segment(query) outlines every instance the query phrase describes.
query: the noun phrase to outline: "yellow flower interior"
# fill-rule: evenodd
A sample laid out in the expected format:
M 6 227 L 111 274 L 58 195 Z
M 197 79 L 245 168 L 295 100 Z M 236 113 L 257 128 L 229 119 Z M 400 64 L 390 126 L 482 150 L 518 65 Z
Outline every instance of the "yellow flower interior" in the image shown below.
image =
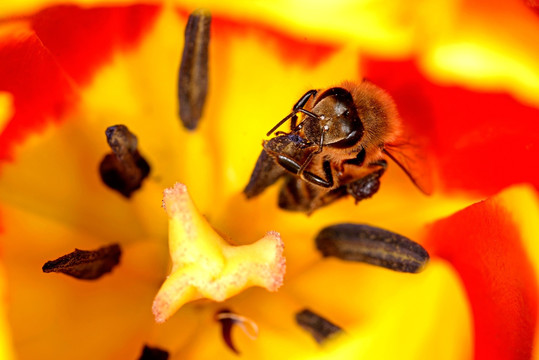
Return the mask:
M 14 341 L 21 358 L 36 358 L 36 354 L 45 354 L 61 339 L 55 358 L 70 358 L 76 350 L 91 353 L 96 358 L 136 358 L 144 341 L 156 343 L 186 359 L 210 358 L 235 359 L 220 339 L 220 327 L 212 317 L 224 304 L 200 302 L 185 305 L 163 325 L 154 325 L 151 310 L 152 299 L 168 272 L 167 221 L 160 206 L 162 189 L 178 181 L 185 183 L 207 222 L 240 245 L 261 238 L 269 229 L 279 231 L 286 246 L 288 272 L 283 287 L 276 293 L 253 287 L 225 301 L 228 308 L 257 321 L 261 336 L 254 342 L 240 334 L 234 338 L 246 357 L 262 359 L 342 356 L 358 353 L 369 359 L 401 358 L 416 359 L 438 354 L 441 359 L 470 358 L 472 344 L 470 312 L 460 282 L 448 264 L 433 259 L 425 273 L 415 276 L 333 260 L 322 260 L 314 249 L 313 238 L 322 227 L 339 222 L 360 222 L 380 226 L 420 241 L 424 224 L 457 211 L 472 201 L 468 198 L 436 196 L 425 198 L 392 163 L 382 180 L 382 188 L 374 198 L 355 205 L 347 198 L 308 217 L 276 209 L 277 186 L 248 202 L 241 194 L 256 160 L 266 131 L 287 114 L 291 106 L 307 89 L 328 87 L 347 79 L 362 78 L 356 41 L 364 41 L 366 48 L 374 48 L 377 40 L 384 45 L 379 52 L 407 53 L 414 49 L 413 33 L 421 30 L 398 20 L 406 10 L 392 6 L 378 14 L 365 16 L 361 26 L 375 28 L 371 33 L 343 36 L 342 45 L 327 61 L 308 69 L 302 64 L 284 61 L 258 34 L 249 33 L 223 39 L 217 33 L 210 46 L 210 91 L 205 114 L 196 133 L 183 130 L 177 118 L 176 82 L 185 23 L 167 8 L 140 47 L 129 53 L 119 53 L 97 73 L 89 88 L 79 89 L 83 100 L 61 127 L 52 127 L 26 141 L 16 152 L 17 162 L 2 167 L 1 190 L 5 273 L 11 299 L 9 315 Z M 129 202 L 102 185 L 96 167 L 107 150 L 104 128 L 119 123 L 127 125 L 139 138 L 139 149 L 153 167 L 149 178 Z M 39 270 L 43 262 L 76 247 L 91 249 L 110 242 L 120 242 L 126 251 L 120 267 L 101 281 L 90 286 L 65 277 L 42 274 Z M 347 329 L 350 335 L 321 350 L 294 322 L 293 314 L 306 305 Z M 321 24 L 317 39 L 347 33 L 349 18 L 345 16 Z M 515 71 L 508 77 L 522 79 L 537 71 L 525 61 L 526 71 Z M 293 31 L 304 34 L 315 25 L 299 19 Z M 485 76 L 495 78 L 506 62 L 499 60 Z M 428 69 L 450 66 L 433 57 L 424 65 Z M 296 4 L 306 15 L 322 11 L 302 2 Z M 485 63 L 499 55 L 480 51 L 474 54 Z M 82 322 L 89 324 L 82 338 L 72 331 Z M 420 26 L 428 26 L 428 14 L 417 13 Z M 259 8 L 247 7 L 245 14 L 252 16 Z M 453 9 L 449 2 L 438 2 L 442 8 Z M 277 8 L 266 5 L 266 11 L 277 14 Z M 534 89 L 534 77 L 523 85 Z M 278 19 L 294 21 L 283 12 Z M 119 335 L 107 340 L 110 332 Z M 533 254 L 538 250 L 528 244 Z

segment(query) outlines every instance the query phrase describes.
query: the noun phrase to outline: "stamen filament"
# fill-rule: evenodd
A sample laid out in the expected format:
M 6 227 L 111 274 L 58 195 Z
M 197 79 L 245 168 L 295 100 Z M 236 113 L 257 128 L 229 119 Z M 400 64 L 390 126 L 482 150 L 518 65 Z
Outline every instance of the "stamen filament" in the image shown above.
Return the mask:
M 222 325 L 222 331 L 223 339 L 228 347 L 237 354 L 239 354 L 239 352 L 232 340 L 232 334 L 231 334 L 233 325 L 238 325 L 247 336 L 247 337 L 254 341 L 258 336 L 258 327 L 256 323 L 252 320 L 246 317 L 234 313 L 227 309 L 223 309 L 216 314 L 215 317 Z
M 216 317 L 219 320 L 223 320 L 227 319 L 231 320 L 240 327 L 245 334 L 252 340 L 255 340 L 258 336 L 259 329 L 257 324 L 252 320 L 244 316 L 239 315 L 231 312 L 219 312 Z

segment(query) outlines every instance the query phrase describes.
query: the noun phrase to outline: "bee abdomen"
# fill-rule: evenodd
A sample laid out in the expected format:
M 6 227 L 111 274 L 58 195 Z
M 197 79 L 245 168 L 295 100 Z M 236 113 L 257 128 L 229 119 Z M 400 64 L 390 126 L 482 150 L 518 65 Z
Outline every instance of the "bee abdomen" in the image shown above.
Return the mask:
M 313 200 L 317 197 L 319 190 L 313 186 L 302 180 L 290 175 L 285 177 L 285 181 L 280 190 L 278 201 L 278 206 L 283 209 L 291 211 L 297 211 L 306 212 L 310 211 Z

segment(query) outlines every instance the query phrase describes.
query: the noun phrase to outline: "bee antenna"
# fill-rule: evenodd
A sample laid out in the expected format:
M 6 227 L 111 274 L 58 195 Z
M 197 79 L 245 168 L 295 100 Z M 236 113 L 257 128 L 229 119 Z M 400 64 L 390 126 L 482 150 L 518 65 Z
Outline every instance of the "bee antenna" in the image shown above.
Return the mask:
M 276 130 L 284 123 L 290 118 L 296 114 L 296 111 L 293 111 L 283 119 L 276 124 L 266 135 L 267 136 L 269 136 Z
M 294 106 L 292 112 L 287 116 L 276 124 L 265 136 L 270 136 L 278 128 L 285 122 L 292 117 L 298 112 L 301 112 L 313 117 L 320 118 L 314 114 L 303 109 L 302 108 L 308 101 L 311 97 L 316 95 L 317 90 L 309 90 L 302 96 Z M 295 120 L 293 120 L 293 127 L 295 124 Z

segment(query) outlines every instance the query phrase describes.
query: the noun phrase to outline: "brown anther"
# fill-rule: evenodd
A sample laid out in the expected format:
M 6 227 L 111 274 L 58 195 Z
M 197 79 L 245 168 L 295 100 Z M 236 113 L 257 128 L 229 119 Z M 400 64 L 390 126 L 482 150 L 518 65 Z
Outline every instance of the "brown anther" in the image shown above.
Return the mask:
M 199 9 L 191 13 L 188 20 L 185 31 L 185 41 L 179 74 L 178 87 L 179 112 L 180 118 L 184 126 L 190 130 L 195 130 L 202 115 L 208 88 L 208 52 L 210 37 L 211 14 L 208 10 Z
M 356 224 L 339 224 L 323 228 L 316 237 L 316 246 L 323 256 L 331 256 L 348 261 L 363 262 L 401 272 L 418 273 L 424 269 L 429 260 L 429 254 L 422 246 L 401 235 L 382 229 L 366 225 Z
M 115 125 L 106 129 L 106 133 L 107 141 L 113 152 L 106 155 L 100 165 L 100 174 L 103 181 L 107 186 L 119 192 L 129 199 L 133 192 L 141 187 L 143 179 L 147 177 L 150 171 L 150 167 L 146 160 L 141 156 L 137 149 L 137 137 L 129 131 L 127 127 L 123 125 Z
M 48 261 L 42 268 L 44 273 L 56 272 L 63 273 L 78 279 L 87 280 L 94 280 L 99 278 L 113 269 L 119 263 L 121 255 L 121 247 L 117 244 L 113 244 L 108 246 L 100 248 L 96 250 L 88 251 L 75 249 L 75 251 L 52 261 Z
M 243 316 L 236 314 L 232 312 L 228 309 L 223 309 L 216 313 L 215 319 L 221 323 L 222 327 L 222 333 L 223 339 L 227 345 L 234 353 L 239 354 L 239 352 L 233 343 L 231 334 L 233 325 L 238 325 L 249 338 L 253 340 L 258 336 L 258 327 L 256 323 L 252 320 Z
M 342 329 L 338 326 L 332 323 L 326 319 L 308 309 L 304 309 L 296 314 L 295 318 L 298 325 L 310 333 L 317 342 L 321 344 L 329 338 L 337 334 L 342 332 Z
M 166 351 L 159 348 L 154 347 L 150 347 L 146 345 L 145 345 L 143 349 L 143 351 L 140 357 L 139 356 L 139 360 L 167 360 L 169 357 L 169 353 Z

